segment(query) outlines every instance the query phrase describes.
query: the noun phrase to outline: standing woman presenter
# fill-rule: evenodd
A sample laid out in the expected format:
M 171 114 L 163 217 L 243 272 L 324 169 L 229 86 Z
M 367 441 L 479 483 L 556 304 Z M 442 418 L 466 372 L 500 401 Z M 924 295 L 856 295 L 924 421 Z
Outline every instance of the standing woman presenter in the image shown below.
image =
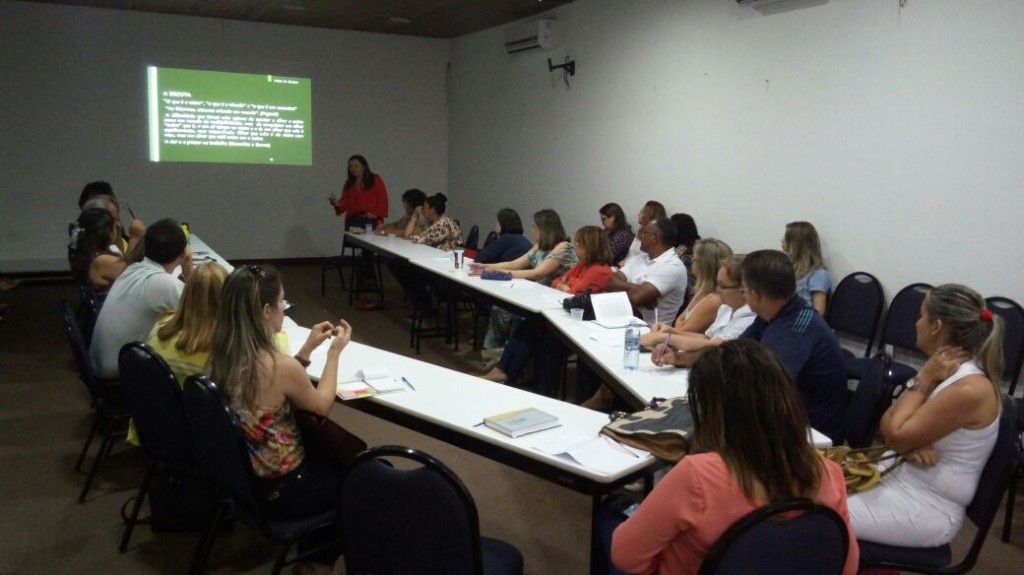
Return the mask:
M 374 227 L 382 223 L 388 212 L 388 201 L 387 190 L 382 179 L 371 171 L 365 158 L 360 155 L 354 155 L 349 158 L 347 165 L 347 178 L 343 186 L 341 197 L 329 196 L 328 200 L 334 207 L 336 215 L 343 216 L 346 229 L 353 227 L 364 228 L 367 223 Z
M 347 178 L 343 187 L 341 197 L 329 196 L 328 200 L 334 207 L 336 215 L 344 217 L 344 230 L 352 228 L 365 229 L 368 224 L 373 230 L 383 223 L 388 213 L 388 200 L 386 187 L 379 175 L 372 173 L 365 158 L 361 155 L 353 155 L 348 159 Z M 373 271 L 373 256 L 369 251 L 363 250 L 360 260 L 360 283 L 362 288 L 371 288 L 376 285 L 376 276 Z

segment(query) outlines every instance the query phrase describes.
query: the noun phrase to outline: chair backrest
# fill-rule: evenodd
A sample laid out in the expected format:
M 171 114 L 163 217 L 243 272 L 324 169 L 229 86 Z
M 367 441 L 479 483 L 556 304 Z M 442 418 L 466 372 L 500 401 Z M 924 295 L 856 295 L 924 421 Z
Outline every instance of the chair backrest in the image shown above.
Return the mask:
M 74 312 L 66 300 L 61 303 L 64 328 L 73 354 L 80 378 L 88 389 L 91 396 L 95 399 L 99 398 L 101 391 L 99 387 L 99 379 L 92 367 L 89 357 L 88 349 Z
M 498 236 L 496 232 L 492 230 L 486 237 L 482 248 L 485 248 L 498 239 Z
M 474 249 L 478 249 L 479 235 L 480 231 L 478 225 L 474 225 L 470 230 L 465 241 L 464 246 L 465 248 Z
M 895 295 L 890 303 L 883 326 L 878 351 L 884 351 L 885 345 L 891 345 L 902 350 L 917 353 L 916 346 L 916 330 L 915 325 L 920 313 L 920 308 L 928 292 L 933 286 L 926 283 L 914 283 L 903 288 Z
M 1016 472 L 1019 459 L 1019 436 L 1021 424 L 1018 420 L 1016 404 L 1010 397 L 1004 394 L 1002 398 L 1002 406 L 996 443 L 984 467 L 974 496 L 966 511 L 967 516 L 978 528 L 970 549 L 961 564 L 964 573 L 974 566 L 977 560 L 989 529 L 999 508 L 1011 478 L 1011 474 Z
M 181 392 L 175 376 L 164 359 L 146 344 L 136 341 L 123 346 L 119 354 L 119 368 L 123 397 L 134 422 L 142 446 L 151 458 L 164 462 L 181 471 L 188 471 L 194 460 L 192 453 L 181 400 Z
M 76 279 L 76 284 L 80 295 L 79 316 L 79 327 L 82 334 L 83 338 L 87 345 L 91 340 L 92 333 L 99 315 L 103 300 L 92 287 L 80 279 Z
M 892 399 L 893 387 L 889 377 L 891 357 L 883 352 L 868 360 L 859 380 L 848 411 L 847 428 L 847 441 L 850 447 L 859 448 L 870 446 L 874 439 L 882 416 Z
M 834 331 L 867 339 L 864 357 L 869 357 L 885 301 L 882 286 L 875 276 L 865 272 L 855 272 L 848 275 L 839 282 L 832 295 L 825 318 L 827 323 Z
M 746 515 L 731 526 L 710 549 L 699 571 L 699 575 L 746 575 L 792 573 L 838 574 L 842 573 L 849 547 L 849 534 L 842 518 L 832 509 L 807 499 L 799 498 L 766 505 Z M 791 519 L 779 516 L 800 513 Z
M 229 407 L 226 399 L 214 383 L 206 375 L 195 375 L 187 378 L 183 390 L 183 411 L 193 453 L 200 468 L 210 481 L 222 491 L 231 496 L 236 505 L 245 506 L 250 511 L 257 510 L 252 488 L 253 474 L 247 451 L 236 416 Z
M 1009 396 L 1013 395 L 1024 364 L 1024 308 L 1012 299 L 999 296 L 986 298 L 986 306 L 994 313 L 999 315 L 1004 321 L 1005 328 L 1003 350 L 1004 362 L 1003 379 L 1009 382 Z
M 369 573 L 388 574 L 415 573 L 419 574 L 476 575 L 482 573 L 482 559 L 478 519 L 475 503 L 465 486 L 449 468 L 429 455 L 410 448 L 395 446 L 381 446 L 364 451 L 348 467 L 342 480 L 339 507 L 342 524 L 346 569 L 350 575 Z M 415 468 L 400 468 L 384 464 L 384 457 L 415 463 Z

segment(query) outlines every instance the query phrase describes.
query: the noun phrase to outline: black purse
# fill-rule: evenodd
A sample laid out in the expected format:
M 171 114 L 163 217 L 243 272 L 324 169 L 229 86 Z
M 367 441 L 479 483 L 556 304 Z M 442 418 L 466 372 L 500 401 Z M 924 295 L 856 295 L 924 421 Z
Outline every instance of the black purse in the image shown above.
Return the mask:
M 594 308 L 591 300 L 592 290 L 588 290 L 582 294 L 571 296 L 564 299 L 562 303 L 564 310 L 568 311 L 575 308 L 582 308 L 584 311 L 582 320 L 586 321 L 595 320 Z

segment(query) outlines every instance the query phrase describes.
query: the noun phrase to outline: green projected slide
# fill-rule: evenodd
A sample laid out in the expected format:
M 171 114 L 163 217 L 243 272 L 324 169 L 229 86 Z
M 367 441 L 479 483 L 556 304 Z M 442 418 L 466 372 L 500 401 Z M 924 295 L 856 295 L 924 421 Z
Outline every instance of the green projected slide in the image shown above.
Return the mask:
M 280 76 L 148 67 L 149 137 L 149 155 L 152 162 L 193 162 L 304 165 L 312 165 L 311 79 Z

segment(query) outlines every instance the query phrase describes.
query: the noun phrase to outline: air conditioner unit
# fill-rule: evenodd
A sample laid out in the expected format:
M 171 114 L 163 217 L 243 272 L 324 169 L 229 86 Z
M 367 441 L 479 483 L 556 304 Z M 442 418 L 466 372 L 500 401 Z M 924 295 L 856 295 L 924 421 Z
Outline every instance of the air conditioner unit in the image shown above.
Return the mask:
M 505 47 L 506 53 L 511 54 L 537 49 L 551 50 L 558 45 L 558 34 L 557 21 L 547 19 L 527 22 L 505 29 Z
M 756 6 L 766 6 L 772 4 L 789 1 L 790 0 L 736 0 L 737 4 L 741 5 L 758 7 Z

